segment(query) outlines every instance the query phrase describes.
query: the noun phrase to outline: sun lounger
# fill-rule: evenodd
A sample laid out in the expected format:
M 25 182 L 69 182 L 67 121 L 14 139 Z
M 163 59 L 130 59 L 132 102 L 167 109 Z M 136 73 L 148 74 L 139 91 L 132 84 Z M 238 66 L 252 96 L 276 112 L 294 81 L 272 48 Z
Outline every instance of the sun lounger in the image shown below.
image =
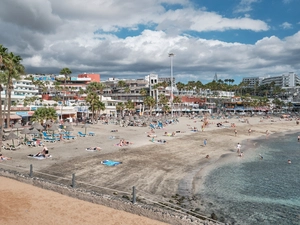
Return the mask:
M 63 139 L 67 139 L 68 140 L 77 138 L 75 136 L 71 136 L 67 135 L 68 136 L 63 136 Z
M 56 141 L 56 139 L 54 138 L 44 137 L 44 141 L 47 142 L 55 143 Z
M 83 134 L 83 133 L 79 131 L 78 134 L 80 137 L 85 137 L 86 135 L 87 134 Z
M 95 136 L 95 133 L 93 132 L 89 132 L 88 135 L 91 136 Z

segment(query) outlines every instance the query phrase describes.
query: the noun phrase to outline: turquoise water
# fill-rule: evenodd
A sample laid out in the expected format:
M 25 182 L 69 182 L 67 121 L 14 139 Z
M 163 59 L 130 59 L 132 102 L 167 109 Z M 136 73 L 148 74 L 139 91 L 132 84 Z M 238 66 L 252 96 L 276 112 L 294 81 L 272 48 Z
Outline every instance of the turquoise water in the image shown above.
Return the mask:
M 233 159 L 210 172 L 205 179 L 203 189 L 200 190 L 199 195 L 202 200 L 202 204 L 206 206 L 206 212 L 210 213 L 214 212 L 219 218 L 223 218 L 228 224 L 238 224 L 277 225 L 275 224 L 286 225 L 300 224 L 300 143 L 297 142 L 297 134 L 289 134 L 287 135 L 256 141 L 256 148 L 249 149 L 241 148 L 244 153 L 243 158 L 231 156 Z M 290 159 L 292 163 L 288 165 L 287 160 Z M 259 154 L 263 155 L 263 159 L 260 159 Z

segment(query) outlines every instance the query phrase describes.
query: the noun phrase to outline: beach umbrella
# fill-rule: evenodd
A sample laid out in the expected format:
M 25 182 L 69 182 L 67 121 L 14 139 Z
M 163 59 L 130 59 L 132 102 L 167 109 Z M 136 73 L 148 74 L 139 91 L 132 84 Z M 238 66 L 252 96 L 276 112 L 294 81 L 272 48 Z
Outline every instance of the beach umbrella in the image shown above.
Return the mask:
M 13 124 L 15 125 L 12 127 L 17 129 L 17 136 L 18 134 L 18 129 L 24 127 L 19 123 L 15 123 L 17 124 Z
M 50 120 L 48 120 L 44 123 L 47 125 L 51 125 L 52 123 L 52 121 Z
M 52 136 L 54 136 L 54 133 L 57 129 L 58 131 L 58 126 L 57 125 L 52 123 L 50 127 L 49 126 L 48 130 L 53 131 Z
M 12 140 L 12 143 L 14 147 L 14 139 L 18 139 L 19 138 L 16 134 L 11 131 L 9 134 L 9 135 L 6 136 L 6 140 Z
M 29 134 L 29 130 L 30 131 L 28 127 L 26 127 L 21 131 L 20 132 L 21 134 L 25 134 L 24 142 L 25 140 L 26 142 L 26 134 Z
M 29 134 L 40 134 L 40 132 L 35 128 L 31 129 L 30 129 L 28 133 Z
M 32 127 L 37 129 L 38 130 L 43 130 L 44 128 L 40 123 L 36 122 L 32 124 Z
M 85 133 L 86 135 L 86 131 L 89 126 L 90 128 L 90 125 L 86 123 L 81 127 L 84 128 L 85 128 Z

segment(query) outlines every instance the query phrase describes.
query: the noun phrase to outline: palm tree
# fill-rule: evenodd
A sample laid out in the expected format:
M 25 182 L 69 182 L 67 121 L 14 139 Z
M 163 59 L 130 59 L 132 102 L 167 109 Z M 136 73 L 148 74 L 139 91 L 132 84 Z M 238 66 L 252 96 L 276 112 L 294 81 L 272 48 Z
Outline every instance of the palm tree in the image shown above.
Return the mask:
M 88 84 L 87 88 L 86 88 L 88 92 L 97 92 L 98 94 L 102 94 L 105 87 L 106 86 L 102 83 L 96 82 L 92 82 Z
M 65 76 L 64 83 L 64 89 L 66 89 L 66 83 L 67 79 L 70 75 L 72 72 L 69 68 L 64 68 L 60 71 L 60 75 L 61 74 Z M 63 102 L 65 105 L 65 100 L 63 96 Z
M 1 102 L 0 111 L 0 146 L 2 146 L 2 142 L 3 126 L 3 119 L 2 104 L 2 100 L 1 93 L 3 90 L 2 84 L 4 84 L 4 76 L 1 75 L 0 78 L 0 104 Z M 6 57 L 7 53 L 7 48 L 6 48 L 1 45 L 0 46 L 0 73 L 3 73 L 3 58 Z M 1 148 L 0 151 L 1 153 Z
M 126 109 L 130 111 L 132 115 L 132 110 L 136 109 L 135 108 L 135 107 L 134 103 L 130 100 L 128 100 L 125 104 Z
M 95 120 L 95 115 L 94 117 L 96 109 L 98 106 L 99 101 L 100 103 L 99 97 L 96 92 L 89 92 L 86 98 L 86 101 L 89 105 L 89 110 L 92 111 L 92 119 Z
M 127 87 L 125 87 L 124 92 L 128 94 L 132 91 L 130 89 L 127 85 Z
M 63 68 L 60 72 L 61 75 L 62 73 L 65 77 L 64 82 L 64 89 L 65 91 L 66 89 L 66 83 L 67 77 L 69 77 L 72 72 L 69 68 Z M 66 91 L 65 92 L 65 94 L 64 94 L 62 99 L 63 103 L 61 106 L 61 119 L 63 118 L 62 113 L 63 105 L 65 105 L 65 97 Z
M 144 88 L 143 88 L 139 91 L 141 92 L 139 92 L 143 99 L 142 98 L 143 102 L 143 107 L 142 112 L 139 112 L 142 113 L 143 112 L 144 114 L 144 110 L 145 102 L 144 104 L 145 97 L 147 94 L 147 90 Z
M 185 88 L 185 84 L 181 83 L 183 82 L 178 82 L 176 85 L 177 89 L 180 91 L 181 91 Z
M 103 112 L 106 108 L 105 105 L 106 104 L 100 101 L 98 101 L 95 105 L 95 109 L 97 113 L 96 118 L 98 118 L 101 113 L 102 110 Z
M 147 96 L 144 101 L 144 104 L 147 106 L 149 106 L 150 114 L 151 115 L 152 115 L 152 111 L 154 106 L 155 106 L 156 103 L 154 98 L 151 96 Z
M 175 96 L 173 100 L 173 104 L 178 104 L 182 103 L 181 98 L 179 96 Z M 178 110 L 178 107 L 177 108 Z
M 117 86 L 123 88 L 121 87 L 125 87 L 127 85 L 125 81 L 123 80 L 119 80 Z
M 6 90 L 7 88 L 6 97 L 6 102 L 5 109 L 7 105 L 7 126 L 9 126 L 10 122 L 11 99 L 11 93 L 13 89 L 13 79 L 18 80 L 20 79 L 20 73 L 24 73 L 24 66 L 20 63 L 23 59 L 21 57 L 10 52 L 11 53 L 6 54 L 2 56 L 2 61 L 3 67 L 5 71 L 4 74 L 5 79 L 6 77 Z
M 123 116 L 123 111 L 125 107 L 125 106 L 123 102 L 118 102 L 116 106 L 116 110 L 119 111 L 122 116 Z

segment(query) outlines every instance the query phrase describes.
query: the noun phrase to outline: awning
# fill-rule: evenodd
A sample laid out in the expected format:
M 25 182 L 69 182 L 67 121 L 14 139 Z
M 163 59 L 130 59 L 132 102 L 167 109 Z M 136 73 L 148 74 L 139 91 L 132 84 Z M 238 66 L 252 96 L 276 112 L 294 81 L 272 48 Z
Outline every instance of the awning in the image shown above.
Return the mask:
M 10 119 L 17 120 L 18 119 L 22 119 L 22 117 L 15 114 L 11 115 L 10 114 Z M 7 119 L 7 116 L 6 117 Z

